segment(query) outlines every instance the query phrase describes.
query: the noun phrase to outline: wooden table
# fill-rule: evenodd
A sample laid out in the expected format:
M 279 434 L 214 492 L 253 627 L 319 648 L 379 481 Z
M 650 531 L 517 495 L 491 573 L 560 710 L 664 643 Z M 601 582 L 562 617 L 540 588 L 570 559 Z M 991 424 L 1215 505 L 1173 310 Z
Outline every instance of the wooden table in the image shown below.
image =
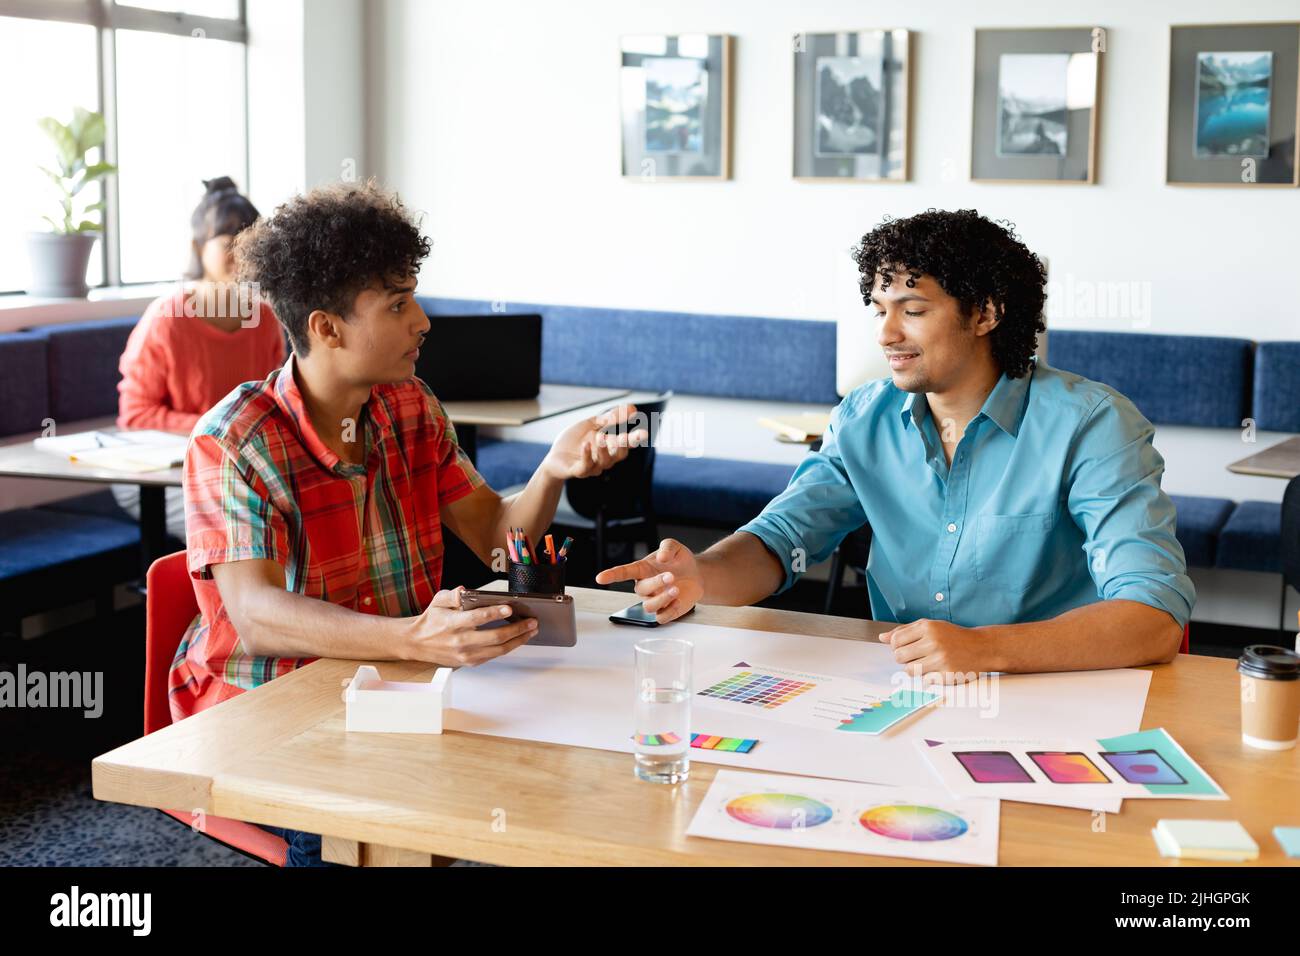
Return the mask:
M 165 489 L 169 487 L 181 488 L 183 473 L 180 467 L 148 472 L 133 472 L 89 466 L 60 456 L 37 450 L 32 443 L 33 435 L 0 447 L 0 477 L 11 477 L 78 482 L 101 485 L 118 484 L 136 484 L 140 490 L 140 554 L 142 583 L 152 561 L 166 552 L 166 524 Z M 90 431 L 116 431 L 115 420 L 112 416 L 60 425 L 59 434 L 69 435 Z
M 538 395 L 534 399 L 449 401 L 442 404 L 444 409 L 456 427 L 458 442 L 472 461 L 476 461 L 477 443 L 477 430 L 479 426 L 521 426 L 543 419 L 560 415 L 587 406 L 613 401 L 630 393 L 629 389 L 542 384 Z
M 915 865 L 917 861 L 686 838 L 685 831 L 719 766 L 692 761 L 690 781 L 673 788 L 635 780 L 631 754 L 449 732 L 439 736 L 346 734 L 340 683 L 357 669 L 354 661 L 321 660 L 205 712 L 102 755 L 93 762 L 93 794 L 98 799 L 151 807 L 184 809 L 325 834 L 325 858 L 355 864 L 428 864 L 443 856 L 500 864 L 777 865 Z M 1000 863 L 1014 865 L 1180 865 L 1159 856 L 1149 832 L 1160 817 L 1240 819 L 1260 845 L 1259 865 L 1290 865 L 1270 833 L 1274 825 L 1300 825 L 1300 749 L 1279 753 L 1250 750 L 1240 743 L 1237 677 L 1231 660 L 1183 655 L 1170 665 L 1155 667 L 1141 728 L 1165 727 L 1227 791 L 1231 801 L 1126 800 L 1122 812 L 1097 821 L 1089 811 L 1007 802 L 1002 803 Z M 888 624 L 767 609 L 698 607 L 696 622 L 869 641 Z M 630 603 L 627 593 L 570 588 L 579 609 L 609 613 Z M 429 679 L 432 666 L 386 662 L 381 671 L 388 680 Z
M 1290 480 L 1300 474 L 1300 436 L 1296 436 L 1228 465 L 1228 470 L 1235 473 L 1247 475 L 1279 478 Z

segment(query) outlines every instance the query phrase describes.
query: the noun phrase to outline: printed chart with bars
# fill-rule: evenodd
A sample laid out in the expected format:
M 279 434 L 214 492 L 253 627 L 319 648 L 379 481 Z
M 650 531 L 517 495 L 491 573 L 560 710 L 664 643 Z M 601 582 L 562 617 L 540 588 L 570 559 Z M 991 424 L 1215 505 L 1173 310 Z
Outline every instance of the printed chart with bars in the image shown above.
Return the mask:
M 698 706 L 771 719 L 806 727 L 866 734 L 878 734 L 940 699 L 939 693 L 912 687 L 892 688 L 835 676 L 800 672 L 771 665 L 752 664 L 742 661 L 728 668 L 716 670 L 705 675 L 693 699 Z

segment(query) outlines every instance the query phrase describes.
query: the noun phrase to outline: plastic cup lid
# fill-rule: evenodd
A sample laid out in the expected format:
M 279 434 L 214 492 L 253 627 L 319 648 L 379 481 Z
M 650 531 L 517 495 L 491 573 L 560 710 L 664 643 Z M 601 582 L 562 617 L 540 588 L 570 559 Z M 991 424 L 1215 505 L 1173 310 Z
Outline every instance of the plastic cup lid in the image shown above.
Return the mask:
M 1238 662 L 1238 671 L 1248 676 L 1280 680 L 1300 680 L 1300 656 L 1285 647 L 1269 645 L 1252 645 L 1245 648 Z

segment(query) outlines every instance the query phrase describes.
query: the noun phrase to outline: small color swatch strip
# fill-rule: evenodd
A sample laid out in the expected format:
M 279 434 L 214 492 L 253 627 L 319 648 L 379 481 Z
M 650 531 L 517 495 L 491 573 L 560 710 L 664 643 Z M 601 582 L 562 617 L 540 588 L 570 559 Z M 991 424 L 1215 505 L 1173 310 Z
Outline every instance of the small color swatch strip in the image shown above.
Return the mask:
M 705 734 L 692 734 L 691 747 L 701 749 L 747 753 L 758 743 L 757 739 L 734 738 L 717 736 Z
M 636 743 L 647 746 L 664 746 L 679 743 L 682 738 L 673 732 L 663 732 L 658 734 L 634 734 L 633 736 Z
M 816 683 L 787 679 L 746 671 L 742 671 L 699 692 L 698 696 L 707 697 L 771 709 L 786 703 L 814 688 Z

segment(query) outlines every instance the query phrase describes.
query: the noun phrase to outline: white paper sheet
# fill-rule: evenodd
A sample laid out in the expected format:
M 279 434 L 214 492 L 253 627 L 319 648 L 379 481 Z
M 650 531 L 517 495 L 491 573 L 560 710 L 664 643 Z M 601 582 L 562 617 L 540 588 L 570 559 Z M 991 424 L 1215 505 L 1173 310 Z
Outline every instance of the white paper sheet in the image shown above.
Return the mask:
M 885 787 L 813 778 L 719 770 L 687 830 L 687 836 L 751 843 L 996 866 L 999 832 L 999 804 L 995 799 L 957 799 L 939 789 Z
M 760 740 L 749 754 L 690 749 L 691 759 L 725 766 L 901 786 L 939 787 L 940 782 L 914 745 L 915 740 L 991 736 L 1101 737 L 1131 732 L 1139 727 L 1150 679 L 1147 670 L 1110 670 L 1089 672 L 1007 676 L 946 689 L 944 701 L 878 736 L 833 733 L 699 707 L 692 709 L 691 732 Z M 450 730 L 632 753 L 634 691 L 633 644 L 648 634 L 644 629 L 614 625 L 603 614 L 577 613 L 578 645 L 572 648 L 524 647 L 481 666 L 457 670 L 455 706 L 446 713 L 444 727 Z M 749 660 L 890 686 L 899 670 L 886 645 L 698 624 L 679 620 L 656 630 L 655 635 L 693 641 L 695 674 Z M 1080 802 L 1082 808 L 1118 811 L 1120 800 Z

